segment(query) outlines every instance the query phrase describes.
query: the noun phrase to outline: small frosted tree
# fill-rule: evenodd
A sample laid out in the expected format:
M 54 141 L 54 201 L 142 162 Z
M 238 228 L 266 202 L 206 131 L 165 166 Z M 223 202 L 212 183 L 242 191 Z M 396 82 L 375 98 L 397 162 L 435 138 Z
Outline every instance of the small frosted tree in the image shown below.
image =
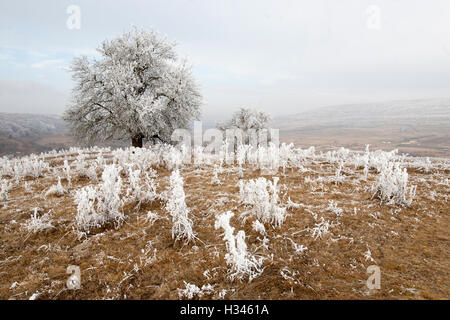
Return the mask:
M 261 133 L 261 130 L 269 129 L 269 122 L 271 119 L 270 115 L 264 112 L 253 109 L 247 108 L 240 108 L 239 110 L 233 113 L 232 117 L 229 121 L 217 125 L 218 129 L 225 131 L 235 129 L 239 129 L 242 134 L 242 142 L 239 137 L 237 143 L 235 147 L 236 152 L 238 147 L 239 143 L 250 144 L 252 139 L 258 139 L 257 134 Z M 235 134 L 232 141 L 228 141 L 234 145 L 234 138 L 240 136 Z
M 219 124 L 218 128 L 222 130 L 237 128 L 246 131 L 250 129 L 259 130 L 268 128 L 268 124 L 271 118 L 270 115 L 264 112 L 253 109 L 247 108 L 240 108 L 238 111 L 234 112 L 231 119 L 227 122 L 223 124 Z
M 71 67 L 72 77 L 76 84 L 72 96 L 72 101 L 63 118 L 70 123 L 73 134 L 82 141 L 89 142 L 96 140 L 104 141 L 110 139 L 130 139 L 134 147 L 142 147 L 143 139 L 168 142 L 174 129 L 186 127 L 191 120 L 199 117 L 201 96 L 186 61 L 178 61 L 174 48 L 175 44 L 167 41 L 167 39 L 159 37 L 156 32 L 136 28 L 110 41 L 105 40 L 97 50 L 102 58 L 91 61 L 85 56 L 74 58 Z

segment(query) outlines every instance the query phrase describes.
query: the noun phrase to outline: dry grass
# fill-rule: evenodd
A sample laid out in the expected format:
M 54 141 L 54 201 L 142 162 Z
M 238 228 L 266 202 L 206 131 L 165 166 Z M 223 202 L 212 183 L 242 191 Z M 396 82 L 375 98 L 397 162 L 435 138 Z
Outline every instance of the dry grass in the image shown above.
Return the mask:
M 86 179 L 73 179 L 70 193 L 60 197 L 44 197 L 45 191 L 58 180 L 56 175 L 28 180 L 33 192 L 27 193 L 22 182 L 9 192 L 9 200 L 0 203 L 0 299 L 27 299 L 35 293 L 42 299 L 178 299 L 178 289 L 185 287 L 183 281 L 200 286 L 208 283 L 213 285 L 216 293 L 202 298 L 218 299 L 220 290 L 226 290 L 226 299 L 450 299 L 450 285 L 448 281 L 450 268 L 448 186 L 432 183 L 439 177 L 442 181 L 449 178 L 449 172 L 436 172 L 425 173 L 410 169 L 410 178 L 418 187 L 417 196 L 410 208 L 390 207 L 379 203 L 365 188 L 371 185 L 375 173 L 370 173 L 368 182 L 361 181 L 362 169 L 347 174 L 344 182 L 338 185 L 331 182 L 317 183 L 306 182 L 305 178 L 334 176 L 335 167 L 328 163 L 312 163 L 306 167 L 319 173 L 287 169 L 285 175 L 279 172 L 282 204 L 286 203 L 288 198 L 303 206 L 287 209 L 289 215 L 282 227 L 275 229 L 267 225 L 268 249 L 262 248 L 260 237 L 252 228 L 250 219 L 243 224 L 239 216 L 246 209 L 238 200 L 238 176 L 236 167 L 225 167 L 219 177 L 221 185 L 211 185 L 212 167 L 186 166 L 180 171 L 185 181 L 185 191 L 198 240 L 193 244 L 174 243 L 171 237 L 171 223 L 169 219 L 159 219 L 152 226 L 145 218 L 149 210 L 163 217 L 169 217 L 161 200 L 140 207 L 139 211 L 135 210 L 135 203 L 128 203 L 123 209 L 127 217 L 125 223 L 117 230 L 111 225 L 98 229 L 87 238 L 79 239 L 73 230 L 76 207 L 73 198 L 74 190 L 92 183 Z M 263 273 L 251 282 L 230 282 L 226 274 L 228 267 L 224 261 L 225 245 L 219 232 L 214 229 L 215 216 L 228 210 L 236 213 L 230 222 L 238 230 L 245 230 L 247 243 L 250 250 L 266 257 Z M 54 228 L 30 235 L 23 227 L 35 207 L 39 207 L 42 214 L 51 211 Z M 381 268 L 381 290 L 369 291 L 365 284 L 367 279 L 366 268 L 374 263 Z M 66 290 L 66 269 L 70 265 L 80 266 L 82 288 L 78 290 Z M 329 233 L 320 238 L 313 239 L 311 229 L 322 218 L 333 223 Z M 158 173 L 159 193 L 167 188 L 170 171 L 155 167 Z M 247 166 L 244 170 L 245 179 L 259 177 L 262 173 Z M 327 209 L 330 200 L 334 200 L 344 213 L 339 216 Z M 295 254 L 291 240 L 308 248 L 304 253 Z M 49 158 L 48 162 L 55 166 L 62 165 L 63 159 Z M 369 248 L 375 262 L 367 261 L 364 255 Z M 431 190 L 438 194 L 433 201 L 429 196 Z M 62 178 L 63 186 L 67 189 L 67 181 Z M 292 278 L 283 277 L 281 271 Z

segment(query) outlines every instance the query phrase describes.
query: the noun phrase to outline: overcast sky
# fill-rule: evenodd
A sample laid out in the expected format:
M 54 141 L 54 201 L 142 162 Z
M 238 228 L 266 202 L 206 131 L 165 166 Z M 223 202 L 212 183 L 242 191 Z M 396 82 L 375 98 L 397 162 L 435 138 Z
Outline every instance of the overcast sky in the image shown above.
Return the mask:
M 65 68 L 75 56 L 83 54 L 94 57 L 96 48 L 103 39 L 113 37 L 136 26 L 153 28 L 179 43 L 177 50 L 181 57 L 188 56 L 204 98 L 203 113 L 206 119 L 228 117 L 234 109 L 244 106 L 265 110 L 273 115 L 296 113 L 309 108 L 338 104 L 382 101 L 394 99 L 409 99 L 439 97 L 450 97 L 450 0 L 381 0 L 301 1 L 297 0 L 275 1 L 224 0 L 114 1 L 45 0 L 33 1 L 0 1 L 0 112 L 53 113 L 62 114 L 73 84 Z M 67 7 L 76 4 L 80 10 L 80 29 L 69 29 Z

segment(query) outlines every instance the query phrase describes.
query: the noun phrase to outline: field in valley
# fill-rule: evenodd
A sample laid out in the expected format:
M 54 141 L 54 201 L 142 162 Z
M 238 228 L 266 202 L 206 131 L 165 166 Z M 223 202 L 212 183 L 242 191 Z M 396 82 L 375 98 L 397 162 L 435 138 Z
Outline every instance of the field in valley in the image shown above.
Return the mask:
M 180 153 L 173 149 L 143 150 L 76 149 L 26 158 L 1 159 L 2 184 L 0 208 L 0 299 L 329 299 L 448 299 L 450 295 L 449 275 L 450 267 L 449 235 L 450 213 L 448 202 L 450 167 L 449 159 L 404 157 L 392 152 L 355 152 L 345 149 L 324 153 L 311 149 L 295 149 L 284 146 L 279 154 L 247 151 L 240 163 L 224 164 L 219 157 L 203 155 L 198 164 L 182 163 Z M 109 220 L 87 228 L 80 193 L 81 189 L 91 186 L 99 193 L 107 178 L 103 173 L 107 167 L 121 170 L 114 183 L 121 219 Z M 185 202 L 196 238 L 188 242 L 173 239 L 174 214 L 167 205 L 175 195 L 169 178 L 178 169 L 184 184 Z M 373 188 L 391 162 L 407 169 L 409 194 L 396 204 L 394 197 L 381 201 L 381 189 Z M 241 261 L 255 263 L 254 268 L 247 268 L 237 276 L 236 268 L 230 260 L 230 243 L 224 239 L 224 229 L 217 226 L 218 217 L 228 211 L 233 212 L 230 222 L 234 236 L 242 229 L 247 250 L 241 256 Z M 366 284 L 369 265 L 379 266 L 381 273 L 381 288 L 369 290 Z M 79 267 L 81 288 L 76 290 L 67 288 L 67 268 L 71 265 Z M 257 202 L 251 203 L 246 192 L 267 205 L 260 216 Z M 264 177 L 258 188 L 248 189 L 250 180 Z

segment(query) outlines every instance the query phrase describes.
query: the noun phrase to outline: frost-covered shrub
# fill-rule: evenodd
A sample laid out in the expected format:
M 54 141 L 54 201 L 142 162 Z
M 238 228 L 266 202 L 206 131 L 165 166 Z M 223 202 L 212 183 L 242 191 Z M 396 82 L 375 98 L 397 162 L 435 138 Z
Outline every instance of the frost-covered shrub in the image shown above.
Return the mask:
M 190 242 L 190 241 L 195 239 L 195 234 L 193 230 L 193 224 L 192 220 L 188 217 L 189 211 L 186 204 L 185 199 L 185 195 L 183 187 L 184 183 L 178 169 L 173 171 L 170 177 L 170 184 L 167 204 L 166 205 L 166 209 L 170 214 L 172 218 L 173 227 L 172 228 L 172 237 L 175 241 L 184 239 L 186 244 Z
M 236 159 L 236 161 L 239 167 L 242 167 L 245 163 L 246 158 L 249 151 L 251 147 L 249 146 L 251 145 L 245 145 L 241 144 L 237 146 Z
M 120 196 L 121 195 L 122 181 L 120 175 L 121 168 L 114 165 L 107 165 L 102 174 L 102 184 L 96 187 L 88 186 L 77 191 L 75 195 L 75 201 L 77 204 L 76 227 L 79 232 L 84 233 L 89 233 L 92 227 L 99 227 L 109 222 L 114 222 L 116 227 L 120 226 L 124 219 L 124 214 L 120 211 L 120 207 L 124 204 Z
M 46 191 L 45 196 L 54 195 L 58 196 L 62 196 L 67 193 L 67 190 L 64 189 L 61 183 L 61 179 L 58 175 L 58 181 L 57 185 L 55 185 L 51 186 L 47 192 Z
M 194 284 L 186 283 L 188 282 L 183 281 L 185 285 L 185 289 L 178 289 L 178 294 L 180 299 L 188 299 L 190 300 L 196 297 L 201 298 L 205 295 L 211 295 L 215 293 L 214 286 L 213 286 L 209 284 L 204 285 L 200 288 Z
M 433 167 L 433 166 L 432 162 L 431 162 L 429 157 L 426 157 L 424 161 L 423 159 L 422 166 L 422 170 L 426 173 L 430 172 L 430 171 Z
M 254 164 L 257 169 L 268 172 L 275 173 L 278 171 L 280 163 L 280 156 L 278 147 L 274 143 L 270 142 L 268 148 L 261 146 L 256 149 L 251 148 L 248 154 L 249 162 Z
M 155 171 L 151 169 L 149 173 L 145 172 L 141 180 L 141 171 L 129 168 L 128 171 L 129 186 L 127 190 L 127 197 L 139 202 L 139 206 L 142 203 L 148 203 L 154 201 L 158 196 L 156 190 L 157 186 L 153 177 L 157 176 Z
M 216 217 L 215 225 L 215 229 L 222 228 L 224 231 L 223 238 L 226 242 L 227 253 L 225 255 L 225 259 L 227 263 L 231 268 L 229 271 L 229 277 L 232 281 L 235 279 L 241 280 L 247 276 L 249 277 L 249 282 L 261 274 L 263 270 L 261 268 L 263 260 L 263 257 L 258 258 L 247 251 L 247 246 L 245 242 L 245 233 L 242 229 L 234 237 L 234 228 L 230 226 L 230 220 L 234 213 L 229 211 Z
M 211 183 L 213 185 L 221 185 L 221 182 L 218 176 L 219 172 L 220 172 L 220 168 L 219 166 L 215 164 L 214 166 L 213 173 L 213 177 Z
M 257 232 L 264 236 L 266 235 L 266 230 L 264 224 L 259 221 L 260 220 L 255 220 L 252 224 L 252 229 Z
M 90 233 L 89 232 L 90 229 L 97 226 L 101 226 L 101 214 L 97 213 L 96 206 L 95 208 L 98 195 L 97 194 L 97 189 L 91 186 L 87 186 L 77 191 L 75 195 L 75 201 L 77 204 L 77 214 L 75 218 L 77 231 L 84 232 Z
M 86 154 L 82 153 L 80 153 L 74 162 L 75 168 L 75 172 L 77 172 L 78 177 L 81 178 L 87 178 L 93 182 L 97 182 L 98 179 L 96 169 L 96 165 L 95 161 L 92 165 L 88 165 L 87 156 Z
M 90 180 L 95 183 L 98 181 L 97 171 L 96 170 L 96 166 L 94 165 L 92 165 L 88 167 L 85 173 L 85 174 L 89 179 Z
M 33 190 L 31 185 L 29 184 L 31 183 L 25 182 L 24 185 L 24 189 L 26 193 L 31 193 L 32 191 Z
M 8 200 L 8 193 L 12 186 L 10 182 L 6 180 L 2 180 L 0 186 L 0 201 L 3 201 Z
M 148 211 L 148 212 L 145 219 L 149 224 L 150 226 L 154 224 L 157 220 L 164 219 L 168 220 L 168 218 L 166 217 L 164 217 L 150 211 Z
M 80 177 L 84 177 L 85 176 L 86 156 L 83 152 L 80 152 L 77 156 L 75 161 L 72 163 L 74 166 L 75 171 L 77 172 Z
M 172 170 L 180 168 L 184 161 L 184 157 L 183 153 L 174 147 L 170 146 L 167 146 L 167 148 L 166 152 L 164 152 L 163 156 L 163 160 L 165 165 L 168 170 Z
M 13 161 L 9 160 L 6 156 L 0 158 L 0 178 L 7 176 L 13 177 L 14 176 L 14 172 Z
M 369 165 L 368 163 L 369 169 L 373 168 L 377 170 L 377 172 L 381 172 L 387 166 L 400 160 L 402 159 L 398 156 L 398 150 L 396 149 L 389 152 L 386 152 L 382 150 L 377 150 L 373 152 L 368 152 L 369 158 Z M 368 150 L 367 148 L 366 153 Z
M 123 219 L 123 214 L 119 210 L 123 202 L 120 197 L 122 185 L 122 180 L 120 175 L 122 168 L 114 165 L 107 165 L 104 170 L 102 174 L 102 183 L 99 190 L 101 195 L 98 206 L 101 212 L 107 215 L 109 220 L 114 220 L 118 222 Z
M 345 176 L 341 174 L 343 173 L 342 172 L 343 166 L 344 166 L 343 161 L 339 161 L 338 166 L 336 170 L 335 174 L 331 179 L 337 186 L 345 180 Z
M 336 202 L 332 200 L 330 200 L 328 205 L 327 210 L 333 213 L 337 216 L 339 217 L 340 216 L 343 214 L 343 209 L 338 207 Z
M 37 178 L 43 176 L 44 172 L 49 170 L 49 164 L 46 162 L 40 159 L 35 155 L 31 155 L 31 156 L 18 159 L 14 162 L 14 178 L 29 177 Z
M 47 213 L 41 216 L 38 216 L 38 208 L 34 208 L 34 212 L 31 216 L 31 217 L 23 226 L 30 232 L 36 233 L 37 232 L 43 231 L 50 228 L 54 228 L 54 227 L 51 222 L 50 212 Z
M 408 174 L 405 167 L 402 169 L 398 163 L 391 162 L 383 165 L 380 170 L 375 182 L 372 187 L 373 196 L 377 195 L 381 201 L 389 205 L 394 205 L 396 204 L 406 206 L 410 206 L 415 195 L 416 190 L 416 186 L 408 187 Z
M 64 165 L 63 170 L 66 175 L 66 178 L 68 182 L 68 187 L 70 188 L 72 186 L 71 181 L 71 169 L 69 164 L 68 163 L 67 159 L 64 160 Z
M 325 221 L 323 217 L 321 218 L 321 222 L 315 224 L 315 227 L 311 229 L 312 233 L 312 237 L 315 239 L 320 238 L 322 238 L 322 236 L 329 233 L 329 228 L 333 226 L 329 221 Z
M 283 170 L 283 174 L 285 173 L 285 169 L 290 166 L 291 166 L 293 162 L 295 162 L 296 158 L 294 152 L 294 146 L 292 143 L 288 144 L 282 143 L 279 149 L 279 164 L 282 168 Z
M 279 206 L 278 186 L 277 188 L 278 177 L 273 177 L 273 182 L 266 180 L 263 176 L 257 179 L 246 181 L 248 182 L 239 181 L 240 197 L 241 201 L 246 204 L 250 204 L 252 208 L 250 213 L 254 214 L 263 223 L 271 223 L 273 226 L 278 227 L 285 221 L 287 213 L 285 208 Z

